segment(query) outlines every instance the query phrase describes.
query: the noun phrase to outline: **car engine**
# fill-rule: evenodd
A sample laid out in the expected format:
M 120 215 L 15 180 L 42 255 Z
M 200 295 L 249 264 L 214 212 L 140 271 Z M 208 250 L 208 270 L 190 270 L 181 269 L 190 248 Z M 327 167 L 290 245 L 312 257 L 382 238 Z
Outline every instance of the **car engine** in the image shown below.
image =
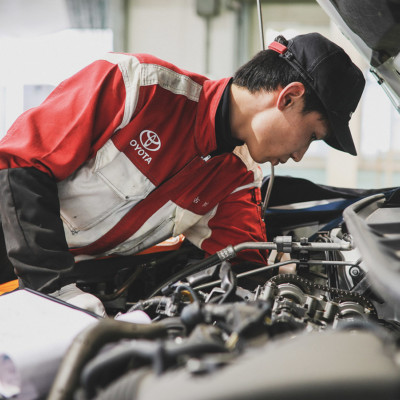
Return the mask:
M 189 397 L 193 399 L 309 399 L 400 398 L 400 370 L 398 352 L 400 329 L 395 304 L 388 304 L 370 284 L 369 275 L 343 223 L 336 228 L 329 231 L 319 231 L 311 243 L 306 237 L 276 236 L 273 241 L 264 243 L 246 243 L 229 247 L 206 259 L 201 259 L 197 250 L 184 241 L 182 247 L 170 254 L 139 256 L 140 264 L 121 286 L 123 290 L 113 289 L 113 294 L 107 293 L 107 282 L 85 282 L 83 287 L 102 298 L 109 314 L 113 316 L 83 331 L 74 342 L 63 360 L 49 394 L 49 399 L 176 399 Z M 230 263 L 237 253 L 248 247 L 270 249 L 270 264 L 266 266 Z M 152 282 L 152 291 L 145 297 L 137 298 L 147 290 L 145 282 Z M 123 266 L 117 280 L 131 268 Z

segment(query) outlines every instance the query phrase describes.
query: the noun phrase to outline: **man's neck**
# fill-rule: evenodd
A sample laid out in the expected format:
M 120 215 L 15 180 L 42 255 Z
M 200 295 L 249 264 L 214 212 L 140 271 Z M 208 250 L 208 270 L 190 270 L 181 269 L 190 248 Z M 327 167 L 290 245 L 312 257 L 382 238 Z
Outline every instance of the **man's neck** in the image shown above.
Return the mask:
M 232 84 L 230 91 L 230 122 L 232 134 L 233 137 L 246 143 L 251 132 L 251 124 L 254 117 L 257 113 L 264 111 L 269 108 L 275 107 L 277 95 L 279 94 L 279 91 L 268 92 L 263 89 L 252 94 L 248 89 Z
M 215 133 L 217 146 L 216 150 L 211 153 L 212 156 L 221 155 L 219 154 L 231 152 L 237 146 L 243 145 L 243 142 L 236 139 L 237 138 L 232 137 L 230 125 L 230 93 L 231 81 L 229 81 L 222 95 L 216 112 L 215 121 Z

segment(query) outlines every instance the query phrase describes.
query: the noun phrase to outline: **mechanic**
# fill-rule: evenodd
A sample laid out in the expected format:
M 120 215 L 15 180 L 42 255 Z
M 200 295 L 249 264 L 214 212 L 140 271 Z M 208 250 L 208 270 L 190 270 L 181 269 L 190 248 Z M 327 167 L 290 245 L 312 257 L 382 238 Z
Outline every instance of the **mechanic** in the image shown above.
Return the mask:
M 0 212 L 7 256 L 18 278 L 20 286 L 51 294 L 77 305 L 103 314 L 102 305 L 95 297 L 78 289 L 70 276 L 74 263 L 84 259 L 115 255 L 131 255 L 180 233 L 209 255 L 227 246 L 249 241 L 266 241 L 265 228 L 260 211 L 261 170 L 257 163 L 284 163 L 290 158 L 299 162 L 313 140 L 323 140 L 336 149 L 356 155 L 348 124 L 360 98 L 365 84 L 363 75 L 341 48 L 318 33 L 297 36 L 288 41 L 281 36 L 237 71 L 233 78 L 211 80 L 146 54 L 131 55 L 112 53 L 88 66 L 60 84 L 40 106 L 27 111 L 18 118 L 0 144 L 0 178 L 2 190 Z M 268 254 L 254 250 L 241 253 L 240 259 L 266 264 Z M 7 263 L 3 261 L 1 274 L 8 279 Z

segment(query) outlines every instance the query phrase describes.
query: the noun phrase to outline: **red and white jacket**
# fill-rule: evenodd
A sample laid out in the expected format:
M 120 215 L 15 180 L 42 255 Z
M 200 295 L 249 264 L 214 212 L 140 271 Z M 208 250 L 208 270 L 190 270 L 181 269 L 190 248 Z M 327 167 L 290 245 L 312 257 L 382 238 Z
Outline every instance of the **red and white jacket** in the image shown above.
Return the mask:
M 0 144 L 0 169 L 33 167 L 56 180 L 65 235 L 69 249 L 78 259 L 115 254 L 122 255 L 133 254 L 171 237 L 182 233 L 194 244 L 211 254 L 229 245 L 247 241 L 266 241 L 265 229 L 260 212 L 260 188 L 262 176 L 260 168 L 251 158 L 245 145 L 236 147 L 233 152 L 212 157 L 208 156 L 216 149 L 215 116 L 220 99 L 229 79 L 213 81 L 203 76 L 185 71 L 152 56 L 143 54 L 133 55 L 110 53 L 104 59 L 96 61 L 59 85 L 39 107 L 27 111 L 16 121 Z M 266 253 L 250 251 L 243 255 L 246 260 L 266 263 Z

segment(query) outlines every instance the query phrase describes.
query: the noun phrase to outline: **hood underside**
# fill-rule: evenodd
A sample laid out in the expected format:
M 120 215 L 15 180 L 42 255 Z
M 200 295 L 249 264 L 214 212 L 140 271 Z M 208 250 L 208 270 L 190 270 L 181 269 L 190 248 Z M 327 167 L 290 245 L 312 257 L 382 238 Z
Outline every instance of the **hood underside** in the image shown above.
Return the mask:
M 400 112 L 400 14 L 400 0 L 317 0 L 320 5 L 339 27 L 343 33 L 353 44 L 366 59 L 370 66 L 370 70 L 391 100 L 396 109 Z

